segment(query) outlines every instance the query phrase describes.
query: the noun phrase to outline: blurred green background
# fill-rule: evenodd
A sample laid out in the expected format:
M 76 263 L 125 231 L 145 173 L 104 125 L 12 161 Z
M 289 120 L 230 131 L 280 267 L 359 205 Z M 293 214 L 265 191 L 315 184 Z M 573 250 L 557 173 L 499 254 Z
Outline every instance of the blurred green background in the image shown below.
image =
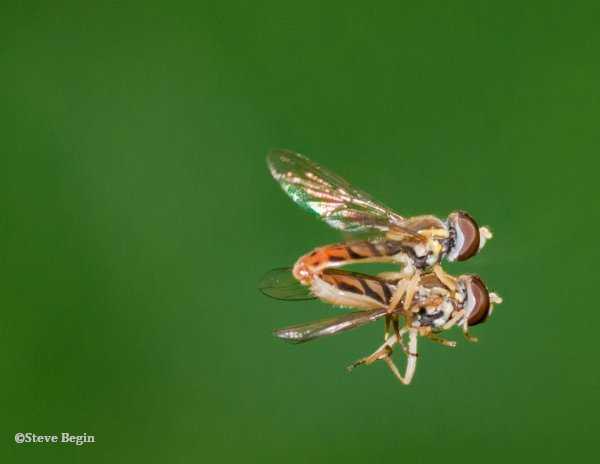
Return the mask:
M 598 358 L 598 197 L 600 94 L 600 6 L 595 2 L 418 2 L 145 2 L 4 2 L 0 16 L 0 303 L 1 427 L 0 462 L 345 462 L 504 462 L 511 459 L 559 462 L 595 454 L 600 413 Z M 275 146 L 296 149 L 332 169 L 403 214 L 445 214 L 460 207 L 496 232 L 486 251 L 471 261 L 447 267 L 452 273 L 477 272 L 505 299 L 490 322 L 474 329 L 481 342 L 472 346 L 453 333 L 460 345 L 454 351 L 424 341 L 413 386 L 401 387 L 382 364 L 345 373 L 344 367 L 380 344 L 382 324 L 300 346 L 289 346 L 272 337 L 271 329 L 341 312 L 318 302 L 286 303 L 264 298 L 255 288 L 263 271 L 288 264 L 313 247 L 341 239 L 339 234 L 297 208 L 268 175 L 264 155 Z M 98 442 L 85 446 L 14 444 L 15 432 L 93 434 Z

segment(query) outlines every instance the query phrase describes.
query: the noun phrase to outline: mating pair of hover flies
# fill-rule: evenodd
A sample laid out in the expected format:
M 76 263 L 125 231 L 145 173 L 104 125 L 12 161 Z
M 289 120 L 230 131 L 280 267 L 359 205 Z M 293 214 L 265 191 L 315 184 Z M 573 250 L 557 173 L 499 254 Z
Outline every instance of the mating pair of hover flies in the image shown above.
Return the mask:
M 317 215 L 332 227 L 347 233 L 360 234 L 363 238 L 317 248 L 298 259 L 293 268 L 274 269 L 265 275 L 260 284 L 261 291 L 272 298 L 287 300 L 316 299 L 355 311 L 337 317 L 288 327 L 273 332 L 277 337 L 295 343 L 303 342 L 349 330 L 383 318 L 385 325 L 384 343 L 370 355 L 355 362 L 348 368 L 383 360 L 402 384 L 410 384 L 416 368 L 418 335 L 449 347 L 454 347 L 456 342 L 441 338 L 438 334 L 455 326 L 460 327 L 468 341 L 478 340 L 469 334 L 469 328 L 485 321 L 492 314 L 493 305 L 503 301 L 498 295 L 488 290 L 481 278 L 475 275 L 450 276 L 439 265 L 443 259 L 450 261 L 464 261 L 475 255 L 493 235 L 487 227 L 479 227 L 470 215 L 462 211 L 452 212 L 445 221 L 431 215 L 404 217 L 384 206 L 340 177 L 302 155 L 288 150 L 274 150 L 266 157 L 270 172 L 294 202 Z M 358 263 L 398 263 L 401 267 L 399 271 L 372 275 L 342 270 L 342 266 Z M 401 373 L 392 360 L 393 348 L 397 344 L 407 356 L 405 374 Z

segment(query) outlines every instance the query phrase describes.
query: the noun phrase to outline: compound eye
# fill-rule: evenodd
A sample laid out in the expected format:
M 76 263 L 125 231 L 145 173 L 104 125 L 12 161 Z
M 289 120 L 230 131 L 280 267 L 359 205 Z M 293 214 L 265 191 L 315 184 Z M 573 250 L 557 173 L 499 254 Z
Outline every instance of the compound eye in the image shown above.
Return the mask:
M 452 213 L 449 217 L 449 225 L 455 231 L 454 244 L 448 252 L 448 261 L 464 261 L 475 255 L 479 251 L 480 237 L 479 227 L 473 218 L 466 212 L 459 211 Z
M 468 325 L 473 326 L 484 322 L 490 314 L 490 298 L 489 293 L 484 283 L 478 276 L 473 275 L 467 277 L 466 286 L 467 295 L 464 307 L 468 318 Z

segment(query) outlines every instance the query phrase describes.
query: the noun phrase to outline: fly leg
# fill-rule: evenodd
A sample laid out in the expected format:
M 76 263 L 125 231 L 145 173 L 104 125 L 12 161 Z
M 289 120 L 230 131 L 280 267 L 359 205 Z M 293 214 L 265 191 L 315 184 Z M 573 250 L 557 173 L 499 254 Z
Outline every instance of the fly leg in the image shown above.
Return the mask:
M 392 257 L 393 262 L 401 265 L 401 270 L 397 271 L 383 272 L 378 274 L 378 278 L 379 277 L 385 280 L 392 281 L 398 281 L 409 278 L 413 276 L 416 270 L 412 259 L 404 253 L 398 253 Z
M 366 357 L 360 359 L 349 366 L 348 365 L 348 370 L 351 370 L 355 367 L 361 365 L 369 365 L 373 363 L 378 360 L 383 359 L 391 355 L 392 351 L 392 346 L 398 343 L 401 343 L 401 339 L 395 334 L 386 339 L 384 343 L 374 352 L 370 355 Z M 406 332 L 406 329 L 402 329 L 400 332 L 400 337 Z
M 401 279 L 398 282 L 388 305 L 388 317 L 386 315 L 384 340 L 388 340 L 389 334 L 390 324 L 392 325 L 396 339 L 406 352 L 406 349 L 403 344 L 399 326 L 398 315 L 393 313 L 398 307 L 406 292 L 406 297 L 404 303 L 404 309 L 403 313 L 406 320 L 405 326 L 410 327 L 412 320 L 412 313 L 407 309 L 409 308 L 420 279 L 420 274 L 417 270 L 410 280 Z
M 406 289 L 406 296 L 404 300 L 404 304 L 403 305 L 405 312 L 409 310 L 412 304 L 412 300 L 419 285 L 420 279 L 420 271 L 416 270 L 412 278 L 407 282 Z
M 379 360 L 385 361 L 388 367 L 400 382 L 406 385 L 410 384 L 414 375 L 416 368 L 416 363 L 418 355 L 417 350 L 417 343 L 418 333 L 417 329 L 410 329 L 402 328 L 399 333 L 402 335 L 408 331 L 409 333 L 409 343 L 407 351 L 407 361 L 405 373 L 402 375 L 391 358 L 392 351 L 392 346 L 396 343 L 401 343 L 394 334 L 388 338 L 384 344 L 369 356 L 361 359 L 349 366 L 347 370 L 351 370 L 355 367 L 361 365 L 369 365 Z
M 464 315 L 464 309 L 456 312 L 448 322 L 443 326 L 443 330 L 447 330 L 457 324 Z M 462 329 L 464 337 L 470 342 L 477 342 L 478 338 L 470 335 L 468 329 L 468 321 L 465 317 L 465 319 L 460 325 Z
M 415 273 L 412 271 L 408 272 L 402 271 L 387 271 L 377 274 L 377 277 L 386 281 L 393 284 L 397 282 L 411 277 Z
M 470 335 L 469 331 L 468 322 L 465 318 L 465 322 L 462 325 L 463 334 L 467 341 L 474 343 L 478 342 L 478 338 L 474 336 Z
M 399 344 L 402 344 L 401 338 L 399 330 L 398 315 L 391 313 L 385 316 L 385 326 L 384 341 L 387 341 L 390 336 L 391 331 L 393 331 L 394 336 L 396 340 L 400 340 Z
M 416 270 L 412 265 L 407 267 L 406 266 L 400 271 L 389 271 L 378 273 L 377 277 L 387 282 L 391 285 L 397 285 L 397 293 L 399 294 L 396 300 L 396 304 L 397 304 L 402 295 L 403 291 L 401 286 L 406 285 L 406 281 L 414 276 Z
M 420 271 L 416 270 L 415 274 L 413 276 L 406 284 L 406 293 L 403 304 L 403 313 L 405 317 L 405 327 L 410 328 L 413 323 L 413 313 L 411 310 L 411 308 L 414 296 L 418 288 L 420 280 Z
M 436 343 L 440 344 L 444 346 L 453 348 L 456 347 L 456 341 L 453 341 L 442 338 L 433 333 L 431 327 L 421 327 L 419 330 L 419 336 L 423 336 Z
M 386 343 L 370 355 L 366 357 L 362 358 L 348 366 L 346 370 L 351 371 L 356 367 L 362 365 L 369 365 L 373 363 L 378 360 L 384 359 L 390 356 L 393 351 L 391 347 L 388 343 L 393 337 L 395 340 L 395 335 L 386 340 Z
M 388 308 L 388 312 L 391 313 L 397 308 L 407 288 L 408 282 L 403 279 L 398 282 L 395 289 L 389 302 Z
M 406 367 L 404 377 L 400 372 L 390 356 L 383 358 L 388 367 L 400 382 L 405 385 L 409 385 L 411 382 L 415 372 L 418 354 L 417 347 L 418 331 L 415 329 L 409 329 L 409 342 Z
M 400 304 L 402 297 L 406 295 L 403 307 L 404 307 L 403 313 L 405 317 L 405 326 L 410 327 L 412 320 L 412 314 L 407 310 L 410 306 L 420 278 L 420 273 L 417 271 L 410 280 L 403 279 L 398 282 L 395 290 L 390 300 L 388 307 L 388 311 L 391 315 L 391 320 L 396 338 L 403 348 L 402 339 L 399 328 L 398 314 L 391 314 L 397 309 Z M 409 306 L 406 305 L 408 299 Z
M 454 348 L 456 347 L 457 343 L 456 341 L 444 339 L 445 338 L 441 337 L 432 334 L 427 337 L 428 339 L 432 341 L 447 347 Z
M 458 323 L 458 322 L 464 315 L 464 310 L 459 310 L 461 311 L 456 311 L 453 315 L 442 327 L 443 330 L 447 330 L 451 328 Z
M 399 322 L 397 314 L 387 314 L 385 320 L 384 341 L 388 340 L 390 333 L 390 329 L 393 330 L 394 335 L 398 341 L 399 340 L 401 340 L 399 329 Z M 400 341 L 400 345 L 402 342 Z
M 444 271 L 440 265 L 437 264 L 433 266 L 433 271 L 438 279 L 449 289 L 453 292 L 456 292 L 457 288 L 456 283 L 457 279 Z

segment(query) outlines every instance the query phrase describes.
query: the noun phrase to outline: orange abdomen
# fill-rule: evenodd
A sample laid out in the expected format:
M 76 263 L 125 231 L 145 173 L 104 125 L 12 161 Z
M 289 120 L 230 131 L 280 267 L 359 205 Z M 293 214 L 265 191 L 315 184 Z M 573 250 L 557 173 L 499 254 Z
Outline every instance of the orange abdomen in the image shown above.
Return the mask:
M 309 284 L 313 276 L 319 274 L 325 269 L 333 267 L 339 267 L 347 264 L 359 262 L 388 262 L 393 261 L 395 256 L 402 251 L 402 245 L 398 242 L 387 240 L 380 241 L 360 241 L 344 244 L 339 244 L 329 245 L 317 248 L 310 253 L 303 256 L 296 262 L 293 271 L 294 277 L 304 284 Z

